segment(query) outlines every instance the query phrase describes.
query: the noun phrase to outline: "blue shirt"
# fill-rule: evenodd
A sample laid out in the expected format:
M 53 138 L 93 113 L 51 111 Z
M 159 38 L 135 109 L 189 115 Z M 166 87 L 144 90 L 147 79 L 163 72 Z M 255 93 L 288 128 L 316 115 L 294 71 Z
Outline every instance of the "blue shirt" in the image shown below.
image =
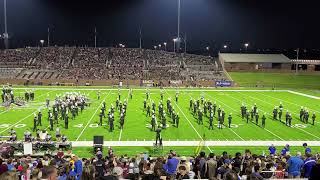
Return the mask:
M 312 167 L 316 165 L 316 161 L 315 160 L 311 158 L 307 158 L 304 162 L 304 167 L 303 165 L 304 171 L 304 176 L 305 178 L 309 178 L 310 176 Z
M 301 174 L 301 170 L 304 164 L 303 160 L 299 157 L 295 156 L 293 157 L 291 157 L 288 161 L 288 173 L 294 176 L 297 176 Z
M 77 179 L 76 177 L 77 180 L 79 179 L 80 180 L 82 173 L 82 164 L 81 160 L 77 160 L 79 161 L 76 161 L 74 165 L 75 167 L 74 171 L 77 175 Z
M 270 146 L 269 149 L 270 154 L 273 155 L 276 153 L 276 148 L 274 146 Z
M 176 173 L 177 166 L 179 162 L 179 160 L 175 158 L 170 158 L 172 159 L 168 159 L 167 163 L 164 165 L 164 169 L 165 169 L 167 173 L 171 175 Z

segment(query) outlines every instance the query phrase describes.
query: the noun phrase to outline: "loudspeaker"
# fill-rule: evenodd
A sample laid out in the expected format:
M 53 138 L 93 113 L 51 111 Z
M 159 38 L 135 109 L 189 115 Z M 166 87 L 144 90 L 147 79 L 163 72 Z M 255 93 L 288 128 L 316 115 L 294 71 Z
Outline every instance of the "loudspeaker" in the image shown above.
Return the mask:
M 93 144 L 96 145 L 103 145 L 103 136 L 94 136 L 93 139 Z

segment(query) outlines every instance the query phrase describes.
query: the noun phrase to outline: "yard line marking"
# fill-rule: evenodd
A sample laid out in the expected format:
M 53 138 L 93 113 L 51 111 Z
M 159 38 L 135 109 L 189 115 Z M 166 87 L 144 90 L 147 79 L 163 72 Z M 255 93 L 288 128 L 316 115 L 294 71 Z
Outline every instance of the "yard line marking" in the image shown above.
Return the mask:
M 242 137 L 230 128 L 227 128 L 231 131 L 238 137 L 242 140 L 245 141 Z M 194 99 L 189 93 L 188 94 L 189 96 Z M 231 109 L 229 105 L 229 107 L 232 111 L 233 109 L 232 107 Z M 218 100 L 218 101 L 222 103 L 222 102 Z M 212 98 L 210 95 L 209 96 Z M 224 104 L 224 103 L 223 102 L 223 104 Z M 228 105 L 227 104 L 227 106 L 228 106 Z
M 265 130 L 272 134 L 280 139 L 280 140 L 285 141 L 284 139 L 279 136 L 275 134 L 271 131 L 265 128 L 264 127 Z
M 35 111 L 29 115 L 18 121 L 7 128 L 1 131 L 0 133 L 4 133 L 2 132 L 6 131 L 14 126 L 28 118 L 38 111 L 37 109 L 36 111 Z
M 320 139 L 320 137 L 313 134 L 309 132 L 302 129 L 302 128 L 294 127 L 312 136 L 318 138 L 316 139 Z
M 308 97 L 314 99 L 318 99 L 319 101 L 320 97 L 307 94 L 294 91 L 290 90 L 287 91 L 287 92 L 298 95 Z
M 317 138 L 320 139 L 319 137 L 311 133 L 306 131 L 301 128 L 296 127 L 296 129 L 298 129 L 304 132 Z M 255 98 L 249 95 L 243 94 L 245 95 L 249 97 L 249 98 L 256 99 L 271 105 L 272 106 L 274 105 L 270 103 L 269 102 L 260 100 L 259 98 Z M 266 111 L 260 110 L 264 112 Z M 240 91 L 239 93 L 241 94 Z M 288 110 L 290 109 L 285 109 Z M 295 114 L 297 114 L 296 112 Z
M 204 139 L 202 137 L 199 133 L 191 123 L 185 114 L 177 104 L 175 101 L 173 101 L 177 107 L 178 107 L 180 111 L 184 116 L 190 125 L 196 133 L 200 138 L 202 140 Z M 165 91 L 170 97 L 169 93 L 167 93 L 166 89 Z
M 128 98 L 129 100 L 128 96 L 129 98 L 130 89 L 128 89 L 128 94 L 126 98 L 124 99 L 127 99 L 127 107 L 129 103 L 129 102 Z M 123 129 L 120 129 L 120 132 L 118 141 L 120 141 L 122 136 Z
M 100 104 L 97 108 L 96 110 L 89 120 L 86 125 L 81 132 L 77 138 L 76 140 L 77 142 L 87 127 L 94 117 L 101 106 L 106 99 L 110 94 L 111 91 L 108 92 L 110 93 L 108 93 Z
M 230 128 L 227 128 L 230 130 L 243 141 L 245 141 L 243 138 Z
M 23 121 L 31 116 L 35 113 L 39 111 L 38 110 L 40 110 L 46 107 L 43 105 L 41 105 L 41 106 L 37 108 L 37 110 L 36 110 L 27 116 L 20 120 L 15 123 L 7 128 L 1 131 L 0 132 L 0 133 L 4 133 L 3 132 L 8 130 L 9 129 L 13 127 L 19 123 Z M 41 97 L 46 94 L 48 94 L 56 90 L 53 90 L 49 92 L 39 96 L 40 97 Z
M 284 141 L 284 139 L 272 132 L 266 128 L 263 129 L 265 130 L 276 137 L 279 138 L 279 139 Z M 221 101 L 216 98 L 215 99 L 225 105 L 230 109 L 233 110 L 233 111 L 239 113 L 231 107 Z M 236 100 L 240 103 L 242 102 L 236 98 L 232 97 L 231 95 L 227 94 L 227 96 L 232 98 Z M 207 95 L 210 96 L 212 98 L 209 94 Z
M 303 106 L 289 101 L 274 97 L 267 95 L 263 93 L 258 93 L 260 94 L 267 97 L 271 97 L 271 98 L 279 100 L 283 102 L 286 102 L 290 104 L 294 105 L 298 107 L 299 107 Z M 319 111 L 311 109 L 312 108 L 308 108 L 308 109 L 318 113 L 320 113 Z

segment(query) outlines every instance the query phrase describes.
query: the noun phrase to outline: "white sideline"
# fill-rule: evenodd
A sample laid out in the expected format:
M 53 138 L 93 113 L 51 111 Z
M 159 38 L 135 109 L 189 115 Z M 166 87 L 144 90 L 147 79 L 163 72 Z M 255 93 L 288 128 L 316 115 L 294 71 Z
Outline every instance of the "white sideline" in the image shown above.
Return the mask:
M 310 146 L 320 146 L 320 142 L 318 141 L 205 141 L 205 146 L 258 146 L 264 146 L 268 147 L 272 144 L 276 146 L 283 146 L 287 144 L 291 146 L 302 146 L 303 143 L 307 143 L 309 147 Z M 137 146 L 153 146 L 155 142 L 156 141 L 104 141 L 104 146 L 122 146 L 122 147 L 126 146 L 130 147 Z M 163 141 L 163 145 L 166 146 L 197 146 L 199 145 L 199 141 Z M 71 141 L 72 145 L 72 147 L 91 147 L 93 146 L 93 142 L 91 141 Z
M 298 92 L 290 90 L 287 91 L 287 92 L 298 95 L 308 97 L 313 99 L 317 99 L 320 100 L 320 97 L 311 95 Z

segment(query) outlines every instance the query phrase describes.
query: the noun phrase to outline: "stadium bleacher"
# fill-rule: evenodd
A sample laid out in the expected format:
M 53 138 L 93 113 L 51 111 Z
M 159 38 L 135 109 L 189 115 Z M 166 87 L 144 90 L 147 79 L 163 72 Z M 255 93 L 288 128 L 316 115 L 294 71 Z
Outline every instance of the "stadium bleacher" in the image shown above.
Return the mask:
M 7 77 L 4 73 L 3 79 L 14 76 L 18 79 L 49 79 L 53 78 L 64 79 L 76 79 L 99 80 L 105 79 L 110 80 L 138 80 L 142 79 L 147 80 L 202 80 L 225 79 L 224 75 L 220 68 L 217 64 L 219 60 L 205 56 L 185 54 L 178 54 L 170 52 L 129 48 L 101 48 L 79 47 L 49 47 L 35 48 L 29 47 L 27 48 L 12 50 L 3 50 L 0 54 L 0 62 L 3 68 L 25 68 L 20 71 L 13 71 Z

